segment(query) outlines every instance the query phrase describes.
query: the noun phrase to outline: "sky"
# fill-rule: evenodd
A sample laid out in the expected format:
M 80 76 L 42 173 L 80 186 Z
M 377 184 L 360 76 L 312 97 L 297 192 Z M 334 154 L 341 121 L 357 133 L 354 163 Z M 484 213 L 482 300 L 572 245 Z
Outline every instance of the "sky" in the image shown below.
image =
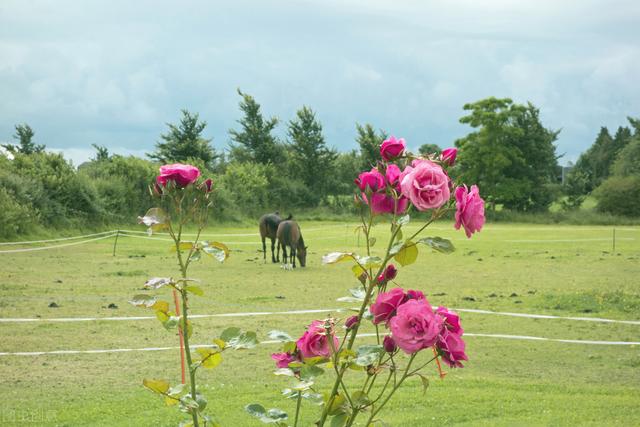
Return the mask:
M 1 0 L 0 5 L 0 141 L 11 142 L 15 123 L 27 123 L 35 130 L 35 141 L 63 154 L 77 165 L 95 155 L 91 144 L 104 145 L 115 153 L 143 156 L 152 150 L 169 123 L 178 122 L 181 108 L 196 112 L 208 123 L 203 136 L 212 138 L 215 150 L 228 150 L 229 131 L 240 117 L 238 88 L 256 98 L 266 115 L 280 118 L 277 135 L 286 138 L 286 124 L 303 104 L 312 108 L 322 123 L 327 143 L 341 151 L 355 149 L 355 123 L 369 123 L 405 140 L 412 150 L 427 142 L 446 147 L 472 130 L 459 122 L 465 104 L 491 96 L 512 98 L 517 103 L 531 102 L 540 108 L 543 125 L 561 131 L 556 144 L 561 163 L 573 161 L 592 143 L 602 125 L 612 130 L 627 124 L 626 116 L 640 117 L 640 1 L 510 1 L 504 0 L 388 1 L 371 0 L 349 1 L 140 1 L 46 1 Z

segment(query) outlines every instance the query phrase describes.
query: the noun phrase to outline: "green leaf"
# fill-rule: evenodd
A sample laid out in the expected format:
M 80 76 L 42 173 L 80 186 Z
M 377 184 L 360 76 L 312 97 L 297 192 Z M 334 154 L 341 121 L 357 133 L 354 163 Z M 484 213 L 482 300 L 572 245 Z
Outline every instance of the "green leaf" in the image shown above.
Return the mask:
M 314 379 L 324 373 L 323 369 L 315 365 L 309 365 L 305 364 L 300 370 L 300 378 L 304 381 L 309 381 Z
M 162 300 L 157 300 L 159 301 L 155 301 L 155 302 L 150 308 L 157 312 L 161 312 L 167 314 L 168 314 L 169 310 L 169 302 Z
M 179 384 L 172 387 L 167 391 L 165 398 L 165 404 L 168 406 L 173 406 L 179 403 L 181 395 L 186 391 L 186 384 Z
M 355 264 L 351 269 L 354 274 L 355 277 L 358 278 L 364 274 L 366 274 L 366 270 L 361 266 L 359 264 Z
M 405 243 L 398 253 L 395 254 L 394 259 L 402 266 L 406 266 L 411 264 L 415 262 L 417 258 L 418 254 L 418 250 L 416 244 L 408 240 Z
M 353 288 L 349 289 L 349 293 L 350 292 L 352 296 L 341 297 L 336 299 L 336 301 L 343 302 L 361 302 L 364 300 L 366 293 L 364 287 L 356 287 L 358 288 Z
M 410 216 L 411 215 L 407 214 L 400 217 L 396 220 L 396 224 L 399 226 L 402 226 L 408 224 L 410 221 Z
M 143 379 L 143 385 L 150 390 L 156 393 L 164 395 L 166 394 L 170 387 L 170 385 L 167 381 L 159 379 Z
M 193 413 L 194 411 L 198 411 L 199 407 L 199 403 L 190 396 L 192 395 L 186 394 L 180 398 L 180 410 L 187 413 Z
M 298 391 L 304 391 L 310 389 L 313 384 L 314 384 L 313 381 L 296 381 L 296 382 L 292 387 L 293 390 Z
M 164 229 L 168 228 L 169 221 L 168 216 L 164 210 L 160 208 L 150 208 L 143 217 L 138 217 L 138 222 L 147 226 L 149 234 L 152 234 L 153 231 L 160 231 Z
M 322 264 L 332 264 L 344 261 L 348 259 L 354 259 L 354 253 L 353 253 L 332 252 L 332 253 L 327 254 L 322 257 Z
M 219 365 L 222 361 L 222 357 L 219 351 L 214 349 L 206 348 L 197 348 L 196 351 L 201 356 L 200 365 L 208 369 L 214 368 Z
M 426 394 L 426 392 L 429 386 L 429 379 L 425 376 L 421 374 L 417 373 L 415 375 L 419 376 L 421 380 L 423 388 L 423 394 Z
M 292 342 L 293 338 L 287 333 L 282 331 L 276 330 L 272 330 L 268 332 L 268 336 L 270 339 L 279 341 L 284 342 Z
M 156 303 L 156 299 L 154 296 L 143 294 L 138 294 L 133 296 L 133 298 L 128 302 L 134 306 L 150 308 L 151 307 Z
M 188 241 L 183 241 L 185 242 L 180 242 L 179 247 L 180 251 L 182 251 L 191 250 L 193 246 L 194 242 Z M 176 244 L 172 245 L 170 250 L 174 252 L 176 252 Z
M 267 411 L 262 405 L 253 403 L 245 406 L 245 411 L 251 415 L 257 418 L 264 423 L 270 424 L 273 423 L 279 423 L 287 419 L 288 417 L 287 413 L 277 408 L 273 408 Z
M 200 287 L 192 285 L 185 285 L 184 290 L 191 293 L 195 295 L 202 296 L 204 295 L 204 292 Z
M 292 369 L 286 368 L 279 368 L 274 371 L 274 375 L 279 376 L 295 376 L 295 374 Z
M 227 346 L 231 347 L 235 349 L 249 349 L 255 347 L 258 343 L 257 337 L 255 332 L 248 331 L 246 332 L 241 331 L 239 328 L 232 327 L 224 330 L 221 336 L 222 339 L 226 342 Z
M 199 261 L 201 258 L 201 251 L 202 250 L 198 249 L 191 254 L 190 259 L 192 261 Z
M 337 415 L 346 413 L 346 408 L 348 403 L 343 395 L 340 394 L 336 394 L 332 403 L 328 411 L 328 415 Z M 325 401 L 329 401 L 326 398 Z
M 144 285 L 145 288 L 154 289 L 158 289 L 162 287 L 167 285 L 171 285 L 175 284 L 175 283 L 172 278 L 152 278 L 148 280 L 147 280 Z
M 374 246 L 377 240 L 375 237 L 370 237 L 369 240 L 369 246 L 372 247 Z
M 365 256 L 361 257 L 356 257 L 357 261 L 360 265 L 366 269 L 373 268 L 377 268 L 381 266 L 382 264 L 382 260 L 380 257 L 374 256 Z
M 363 407 L 367 406 L 371 404 L 371 401 L 366 393 L 362 391 L 358 390 L 359 391 L 355 391 L 351 396 L 351 399 L 354 405 L 359 407 Z
M 389 254 L 393 256 L 400 252 L 403 248 L 405 244 L 401 241 L 399 241 L 392 246 L 389 252 Z
M 418 243 L 422 243 L 426 245 L 439 252 L 447 254 L 452 253 L 455 249 L 455 248 L 450 240 L 437 237 L 426 237 L 419 240 L 418 239 Z
M 368 366 L 373 364 L 378 361 L 381 355 L 384 354 L 384 349 L 382 345 L 361 345 L 357 350 L 356 357 L 354 361 L 355 364 L 361 366 Z
M 349 415 L 345 413 L 334 416 L 331 420 L 330 427 L 344 427 L 349 419 Z
M 294 353 L 296 350 L 297 345 L 295 341 L 289 341 L 291 342 L 286 342 L 283 346 L 283 352 L 290 353 Z
M 228 257 L 230 252 L 227 246 L 222 243 L 218 242 L 203 242 L 202 250 L 209 255 L 212 256 L 220 262 L 224 262 Z

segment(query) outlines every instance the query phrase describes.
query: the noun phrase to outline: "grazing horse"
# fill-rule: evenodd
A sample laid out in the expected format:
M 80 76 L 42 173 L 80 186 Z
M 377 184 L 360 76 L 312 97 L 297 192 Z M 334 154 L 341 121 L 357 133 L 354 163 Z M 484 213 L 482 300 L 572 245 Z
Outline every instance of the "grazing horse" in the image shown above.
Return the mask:
M 295 258 L 297 257 L 300 263 L 301 267 L 305 267 L 306 261 L 306 256 L 307 248 L 304 243 L 300 228 L 296 221 L 287 219 L 281 222 L 278 227 L 276 235 L 278 240 L 278 253 L 281 246 L 283 254 L 283 262 L 286 266 L 287 260 L 286 246 L 290 247 L 289 259 L 292 263 L 294 269 L 296 267 Z
M 272 262 L 274 263 L 279 262 L 279 249 L 277 254 L 277 258 L 274 256 L 275 242 L 278 226 L 282 220 L 277 211 L 273 213 L 263 215 L 259 221 L 259 228 L 262 242 L 264 263 L 266 263 L 266 245 L 265 241 L 267 237 L 271 240 L 271 246 Z M 292 215 L 289 215 L 287 219 L 291 219 Z

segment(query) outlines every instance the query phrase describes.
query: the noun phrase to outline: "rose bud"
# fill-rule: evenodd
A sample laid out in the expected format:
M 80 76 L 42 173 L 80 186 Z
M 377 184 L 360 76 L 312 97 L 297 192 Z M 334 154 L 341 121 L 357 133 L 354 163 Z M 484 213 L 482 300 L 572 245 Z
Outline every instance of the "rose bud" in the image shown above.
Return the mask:
M 382 158 L 387 161 L 391 160 L 400 156 L 403 154 L 406 146 L 403 138 L 396 139 L 393 135 L 381 143 L 380 152 Z
M 397 269 L 394 264 L 389 264 L 386 268 L 384 272 L 384 278 L 386 281 L 393 280 L 397 275 Z
M 457 149 L 455 148 L 448 148 L 444 150 L 443 150 L 440 157 L 440 160 L 444 163 L 450 166 L 454 165 L 457 154 Z
M 394 340 L 391 336 L 385 336 L 383 340 L 383 346 L 384 350 L 388 353 L 392 353 L 396 351 L 397 347 L 397 346 Z
M 358 316 L 354 315 L 346 319 L 345 324 L 346 329 L 349 330 L 353 328 L 359 321 L 359 320 Z

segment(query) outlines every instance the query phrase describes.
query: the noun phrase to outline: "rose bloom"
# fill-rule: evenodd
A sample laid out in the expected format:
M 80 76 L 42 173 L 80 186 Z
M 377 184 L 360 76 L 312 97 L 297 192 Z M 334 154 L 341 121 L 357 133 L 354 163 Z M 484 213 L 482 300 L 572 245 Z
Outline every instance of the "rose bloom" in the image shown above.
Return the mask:
M 318 320 L 314 320 L 309 326 L 307 330 L 297 342 L 297 346 L 304 358 L 323 357 L 331 357 L 331 347 L 326 334 L 323 321 Z M 332 334 L 334 348 L 337 349 L 339 346 L 339 340 Z
M 418 290 L 408 290 L 405 295 L 405 302 L 411 300 L 411 299 L 418 300 L 426 300 L 426 298 L 423 292 Z
M 404 300 L 405 296 L 403 289 L 399 288 L 395 288 L 387 292 L 379 293 L 375 302 L 371 305 L 370 310 L 374 317 L 373 322 L 374 324 L 378 324 L 387 321 L 395 314 L 396 310 Z
M 405 148 L 405 143 L 404 138 L 396 139 L 393 135 L 381 143 L 380 152 L 382 158 L 387 161 L 400 156 L 404 152 Z
M 467 361 L 468 357 L 465 352 L 465 343 L 460 335 L 449 331 L 445 329 L 443 333 L 438 337 L 437 346 L 444 362 L 451 367 L 463 367 L 461 361 Z
M 457 313 L 448 309 L 447 307 L 439 306 L 436 310 L 436 314 L 442 317 L 444 321 L 444 327 L 449 331 L 456 334 L 461 335 L 463 334 L 463 330 L 460 324 L 460 319 Z
M 157 184 L 160 186 L 166 186 L 167 182 L 171 181 L 175 182 L 176 186 L 180 188 L 186 187 L 186 186 L 195 182 L 200 175 L 199 169 L 195 166 L 182 164 L 173 164 L 169 165 L 160 166 L 160 174 L 156 179 Z
M 456 204 L 455 227 L 457 230 L 462 225 L 468 238 L 472 236 L 473 233 L 481 231 L 485 222 L 484 209 L 484 200 L 480 197 L 477 185 L 472 185 L 469 192 L 466 186 L 459 186 L 455 191 Z
M 271 357 L 276 363 L 277 368 L 287 368 L 289 364 L 295 360 L 294 356 L 291 354 L 286 352 L 282 352 L 280 353 L 272 353 Z
M 407 166 L 400 176 L 400 186 L 403 195 L 409 199 L 418 210 L 423 211 L 430 209 L 438 208 L 444 205 L 450 199 L 449 179 L 447 175 L 440 166 L 428 160 L 423 160 L 419 159 L 413 161 L 411 166 Z
M 442 327 L 443 321 L 441 317 L 434 314 L 432 309 L 426 300 L 414 300 L 412 299 L 398 307 L 396 315 L 390 319 L 390 328 L 395 342 L 405 353 L 410 354 L 418 352 L 419 350 L 433 346 L 436 342 Z
M 443 150 L 440 157 L 440 160 L 444 163 L 450 166 L 454 165 L 457 154 L 457 149 L 455 148 L 448 148 L 444 150 Z
M 374 214 L 383 214 L 395 212 L 396 215 L 404 213 L 408 206 L 408 199 L 401 195 L 396 204 L 394 197 L 383 192 L 378 192 L 371 195 L 371 209 Z M 365 194 L 363 192 L 363 199 L 368 205 L 368 200 Z
M 401 174 L 400 168 L 394 164 L 389 164 L 385 171 L 385 179 L 387 184 L 391 186 L 399 192 L 399 178 Z
M 362 192 L 366 191 L 367 187 L 372 191 L 378 191 L 379 189 L 383 189 L 385 185 L 384 181 L 384 177 L 375 167 L 368 172 L 362 172 L 355 181 Z

